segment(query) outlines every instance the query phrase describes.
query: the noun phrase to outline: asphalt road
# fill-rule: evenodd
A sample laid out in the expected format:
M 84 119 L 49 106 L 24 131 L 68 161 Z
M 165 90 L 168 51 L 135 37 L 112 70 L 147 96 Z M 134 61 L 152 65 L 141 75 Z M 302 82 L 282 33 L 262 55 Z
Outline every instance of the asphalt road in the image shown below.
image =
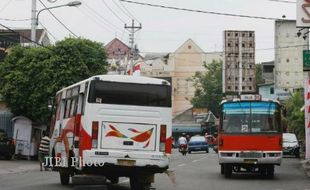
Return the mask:
M 220 173 L 220 168 L 218 164 L 217 155 L 212 151 L 209 153 L 196 153 L 183 156 L 176 151 L 172 156 L 170 167 L 170 175 L 162 174 L 155 175 L 155 183 L 151 186 L 157 190 L 214 190 L 240 190 L 244 189 L 259 190 L 310 190 L 310 178 L 306 177 L 305 173 L 301 167 L 299 159 L 293 158 L 285 158 L 283 161 L 281 166 L 277 166 L 275 170 L 275 178 L 271 180 L 269 179 L 263 179 L 259 176 L 255 175 L 247 175 L 243 174 L 233 175 L 231 179 L 225 179 Z M 119 184 L 115 185 L 74 185 L 64 186 L 60 185 L 59 177 L 58 173 L 49 171 L 45 172 L 35 170 L 23 171 L 25 170 L 15 173 L 0 174 L 0 190 L 78 190 L 95 190 L 99 189 L 102 190 L 106 189 L 111 190 L 130 190 L 129 181 L 127 178 L 121 178 Z M 0 160 L 0 169 L 6 161 Z

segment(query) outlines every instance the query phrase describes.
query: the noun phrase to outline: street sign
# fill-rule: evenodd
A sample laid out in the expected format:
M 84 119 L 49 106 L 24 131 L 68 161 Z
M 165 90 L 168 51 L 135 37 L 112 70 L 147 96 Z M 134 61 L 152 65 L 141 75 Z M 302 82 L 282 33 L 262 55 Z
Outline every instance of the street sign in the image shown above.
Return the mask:
M 310 71 L 310 50 L 303 50 L 303 71 Z

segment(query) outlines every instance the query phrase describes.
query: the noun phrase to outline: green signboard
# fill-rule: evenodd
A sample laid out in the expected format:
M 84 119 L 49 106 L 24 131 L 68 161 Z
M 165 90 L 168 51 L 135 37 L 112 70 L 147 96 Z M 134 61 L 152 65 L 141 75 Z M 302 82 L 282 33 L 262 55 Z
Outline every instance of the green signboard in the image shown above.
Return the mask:
M 310 71 L 310 50 L 303 50 L 303 71 Z

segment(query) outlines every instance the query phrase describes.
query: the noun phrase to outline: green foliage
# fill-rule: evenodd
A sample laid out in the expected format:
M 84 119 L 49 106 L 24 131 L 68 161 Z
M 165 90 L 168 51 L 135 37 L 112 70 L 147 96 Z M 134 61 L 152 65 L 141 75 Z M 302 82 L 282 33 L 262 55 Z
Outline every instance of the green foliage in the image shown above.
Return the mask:
M 194 87 L 196 88 L 195 95 L 192 99 L 191 102 L 195 108 L 207 108 L 212 111 L 215 115 L 219 115 L 219 105 L 222 99 L 222 62 L 220 61 L 213 60 L 212 63 L 206 64 L 204 64 L 205 69 L 206 67 L 206 72 L 202 73 L 203 72 L 196 72 L 196 73 L 191 79 L 194 83 Z
M 304 115 L 304 111 L 299 110 L 304 106 L 304 100 L 303 95 L 299 92 L 297 92 L 293 94 L 293 95 L 290 99 L 286 101 L 285 105 L 286 109 L 286 123 L 287 121 L 289 131 L 293 132 L 297 135 L 299 139 L 304 139 L 305 137 L 305 132 Z
M 255 67 L 256 67 L 255 70 L 256 83 L 257 84 L 255 85 L 260 84 L 264 83 L 264 81 L 262 77 L 262 65 L 260 64 L 256 64 Z
M 55 93 L 63 87 L 97 74 L 106 74 L 106 55 L 102 44 L 84 39 L 78 39 L 68 38 L 59 42 L 54 46 L 48 48 L 36 47 L 31 48 L 18 46 L 12 48 L 10 53 L 0 65 L 0 92 L 3 96 L 8 106 L 15 115 L 23 115 L 35 121 L 49 124 L 50 116 L 50 112 L 47 105 L 50 98 L 55 96 Z

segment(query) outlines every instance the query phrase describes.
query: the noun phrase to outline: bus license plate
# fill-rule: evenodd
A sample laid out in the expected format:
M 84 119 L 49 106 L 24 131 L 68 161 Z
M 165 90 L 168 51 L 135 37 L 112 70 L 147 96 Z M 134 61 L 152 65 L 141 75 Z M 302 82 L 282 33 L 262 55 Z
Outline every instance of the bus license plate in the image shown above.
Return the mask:
M 125 166 L 134 166 L 136 162 L 135 160 L 128 160 L 122 159 L 118 159 L 117 162 L 118 165 Z
M 244 163 L 249 164 L 255 164 L 259 161 L 256 159 L 244 159 Z

